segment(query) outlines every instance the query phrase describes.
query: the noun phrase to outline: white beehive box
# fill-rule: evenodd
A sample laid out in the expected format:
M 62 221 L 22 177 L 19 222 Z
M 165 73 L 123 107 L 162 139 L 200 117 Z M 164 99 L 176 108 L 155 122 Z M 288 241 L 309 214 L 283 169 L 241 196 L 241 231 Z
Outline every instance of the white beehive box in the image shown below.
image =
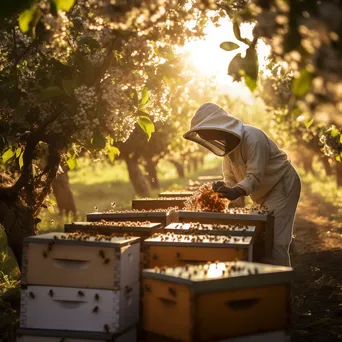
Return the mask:
M 118 291 L 108 290 L 46 286 L 34 286 L 28 285 L 26 289 L 21 289 L 21 300 L 20 323 L 20 328 L 84 331 L 118 333 L 137 323 L 139 318 L 139 282 Z
M 91 237 L 87 240 L 67 239 L 76 234 L 51 233 L 39 235 L 25 238 L 24 245 L 22 279 L 22 284 L 39 285 L 47 285 L 73 287 L 111 289 L 119 289 L 137 282 L 139 279 L 140 247 L 140 239 L 137 237 L 115 237 L 103 239 L 97 241 L 95 237 Z
M 72 331 L 41 330 L 33 329 L 18 329 L 16 342 L 62 342 L 103 342 L 107 341 L 120 342 L 137 342 L 137 332 L 136 325 L 128 330 L 119 334 L 99 333 Z

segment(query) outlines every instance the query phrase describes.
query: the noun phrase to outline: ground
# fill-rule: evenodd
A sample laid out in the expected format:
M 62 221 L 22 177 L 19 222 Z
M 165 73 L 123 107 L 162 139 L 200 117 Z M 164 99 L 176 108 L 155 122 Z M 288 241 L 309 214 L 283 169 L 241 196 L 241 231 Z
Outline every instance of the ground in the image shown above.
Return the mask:
M 342 263 L 342 251 L 340 247 L 342 239 L 342 195 L 341 190 L 336 189 L 333 179 L 319 173 L 315 175 L 305 175 L 301 172 L 303 187 L 301 198 L 297 214 L 294 233 L 295 237 L 291 249 L 291 256 L 294 269 L 293 296 L 293 337 L 292 342 L 301 342 L 342 341 L 342 272 L 340 271 Z M 83 219 L 85 213 L 93 210 L 94 206 L 98 206 L 102 210 L 109 208 L 111 200 L 116 200 L 120 208 L 129 207 L 130 201 L 135 195 L 125 172 L 124 167 L 121 163 L 114 168 L 90 165 L 84 165 L 80 170 L 70 173 L 70 178 L 77 206 L 80 210 L 79 219 Z M 13 341 L 15 323 L 18 315 L 13 309 L 19 308 L 17 296 L 12 296 L 13 291 L 18 295 L 18 283 L 15 278 L 17 273 L 13 266 L 13 261 L 1 246 L 1 237 L 0 239 L 0 342 Z M 189 179 L 179 180 L 170 165 L 161 165 L 160 173 L 164 175 L 161 180 L 162 189 L 173 188 L 183 188 Z M 44 213 L 41 228 L 42 232 L 49 230 L 62 230 L 62 224 L 67 218 L 58 218 L 57 214 Z M 194 180 L 200 175 L 209 174 L 216 174 L 220 173 L 220 167 L 212 160 L 207 160 L 207 169 L 193 174 L 189 177 Z M 1 300 L 5 296 L 7 300 Z

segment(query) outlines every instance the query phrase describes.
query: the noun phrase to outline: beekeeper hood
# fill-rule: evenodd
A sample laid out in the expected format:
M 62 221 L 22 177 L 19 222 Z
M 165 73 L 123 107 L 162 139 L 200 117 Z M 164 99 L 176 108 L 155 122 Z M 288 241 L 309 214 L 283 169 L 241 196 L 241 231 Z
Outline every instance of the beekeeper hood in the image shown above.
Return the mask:
M 228 113 L 222 108 L 215 104 L 211 103 L 205 103 L 197 110 L 191 121 L 190 130 L 182 136 L 186 139 L 193 141 L 208 149 L 216 155 L 219 156 L 223 156 L 233 151 L 239 144 L 242 138 L 244 130 L 244 126 L 242 122 Z M 201 138 L 201 130 L 204 134 L 206 131 L 217 131 L 217 138 L 206 138 L 203 133 Z

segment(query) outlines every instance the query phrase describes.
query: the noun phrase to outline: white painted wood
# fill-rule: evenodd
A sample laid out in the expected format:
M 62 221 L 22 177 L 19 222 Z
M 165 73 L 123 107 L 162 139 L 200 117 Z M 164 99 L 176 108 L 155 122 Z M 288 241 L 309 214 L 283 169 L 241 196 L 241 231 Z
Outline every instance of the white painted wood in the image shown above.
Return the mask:
M 254 335 L 239 337 L 234 338 L 226 340 L 221 340 L 216 342 L 290 342 L 290 338 L 289 334 L 285 331 L 275 331 L 277 332 L 272 332 Z
M 16 342 L 60 342 L 63 337 L 63 342 L 104 342 L 108 341 L 119 342 L 137 342 L 137 332 L 136 325 L 129 330 L 117 335 L 113 335 L 102 333 L 91 334 L 86 332 L 68 331 L 39 330 L 22 329 L 18 329 Z
M 105 332 L 105 325 L 107 325 L 110 333 L 117 333 L 137 323 L 139 318 L 139 282 L 137 282 L 130 287 L 118 291 L 93 289 L 60 287 L 42 286 L 29 286 L 21 291 L 21 301 L 20 324 L 20 328 L 41 329 L 66 330 L 88 331 L 97 332 Z M 93 312 L 94 308 L 98 306 L 98 312 Z M 53 296 L 50 295 L 50 290 L 53 290 Z M 98 301 L 96 298 L 98 294 Z

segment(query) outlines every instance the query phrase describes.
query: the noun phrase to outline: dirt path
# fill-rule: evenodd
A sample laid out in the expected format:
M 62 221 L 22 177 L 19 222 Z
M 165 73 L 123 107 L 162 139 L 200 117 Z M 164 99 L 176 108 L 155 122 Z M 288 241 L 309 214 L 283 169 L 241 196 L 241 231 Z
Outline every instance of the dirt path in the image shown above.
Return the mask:
M 292 265 L 294 269 L 293 306 L 293 315 L 294 329 L 292 342 L 301 342 L 342 341 L 342 222 L 331 221 L 327 218 L 337 209 L 327 204 L 318 196 L 313 196 L 306 188 L 300 202 L 295 227 L 295 237 L 292 248 Z

